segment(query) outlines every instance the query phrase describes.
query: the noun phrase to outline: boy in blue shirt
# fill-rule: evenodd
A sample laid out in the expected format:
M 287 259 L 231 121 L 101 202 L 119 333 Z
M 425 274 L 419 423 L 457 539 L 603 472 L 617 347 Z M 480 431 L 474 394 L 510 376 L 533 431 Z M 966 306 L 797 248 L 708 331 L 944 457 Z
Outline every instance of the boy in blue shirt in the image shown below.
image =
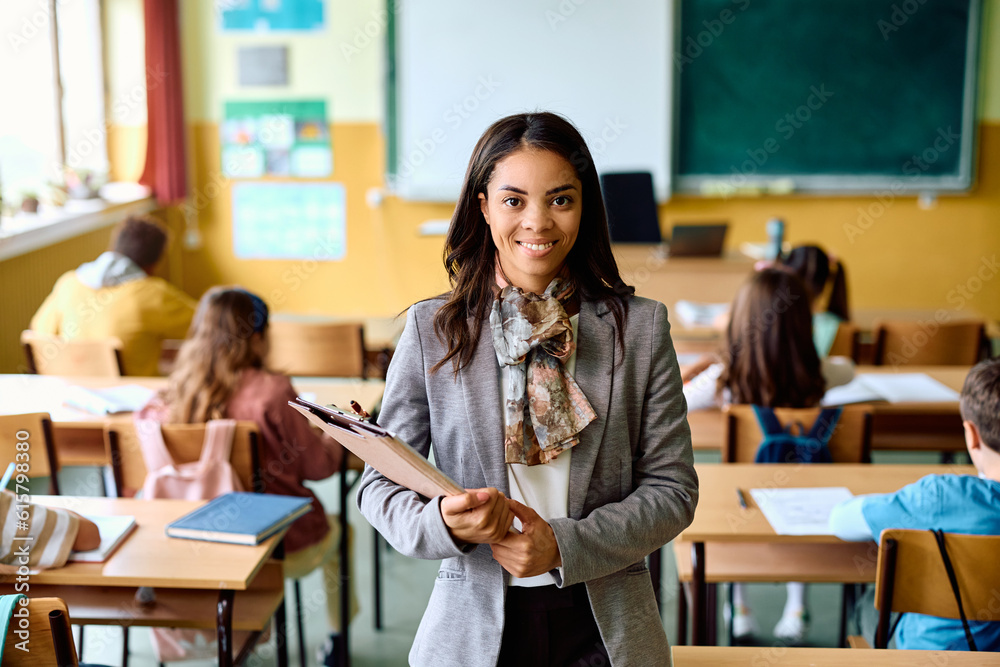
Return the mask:
M 835 507 L 830 518 L 830 526 L 835 535 L 846 541 L 877 540 L 883 530 L 893 528 L 926 530 L 937 529 L 952 533 L 1000 535 L 1000 358 L 976 364 L 967 376 L 962 391 L 960 405 L 967 449 L 979 475 L 929 475 L 895 493 L 858 496 Z M 968 650 L 961 620 L 906 613 L 895 631 L 896 647 L 902 649 Z M 1000 622 L 969 621 L 978 648 L 982 651 L 1000 651 Z

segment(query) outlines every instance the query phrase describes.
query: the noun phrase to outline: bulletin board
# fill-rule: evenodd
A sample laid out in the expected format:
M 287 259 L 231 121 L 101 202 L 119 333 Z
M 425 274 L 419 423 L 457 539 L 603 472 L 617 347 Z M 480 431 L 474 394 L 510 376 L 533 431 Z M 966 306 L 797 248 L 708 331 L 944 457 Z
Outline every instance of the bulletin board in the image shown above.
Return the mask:
M 320 261 L 343 260 L 346 254 L 346 191 L 341 183 L 251 182 L 238 182 L 232 188 L 233 244 L 236 257 L 242 259 L 304 259 Z

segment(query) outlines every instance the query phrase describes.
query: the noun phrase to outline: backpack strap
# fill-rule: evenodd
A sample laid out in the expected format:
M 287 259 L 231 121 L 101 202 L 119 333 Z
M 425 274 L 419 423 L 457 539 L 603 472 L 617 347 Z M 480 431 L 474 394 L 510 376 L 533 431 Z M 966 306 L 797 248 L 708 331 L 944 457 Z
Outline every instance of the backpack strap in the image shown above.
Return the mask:
M 765 436 L 781 435 L 787 433 L 771 408 L 754 404 L 752 407 L 761 430 Z
M 159 422 L 147 419 L 135 419 L 135 431 L 138 438 L 142 454 L 147 470 L 151 472 L 170 467 L 175 467 L 175 463 L 166 447 Z
M 842 412 L 842 407 L 826 408 L 822 410 L 813 424 L 808 434 L 809 438 L 814 439 L 824 446 L 828 445 Z
M 962 602 L 956 575 L 945 545 L 944 532 L 940 529 L 933 529 L 930 531 L 934 534 L 940 554 L 946 570 L 947 574 L 958 608 L 968 646 L 970 651 L 978 651 Z
M 212 462 L 222 462 L 229 463 L 231 455 L 236 426 L 236 420 L 226 419 L 228 420 L 209 420 L 207 425 L 200 458 L 201 463 Z

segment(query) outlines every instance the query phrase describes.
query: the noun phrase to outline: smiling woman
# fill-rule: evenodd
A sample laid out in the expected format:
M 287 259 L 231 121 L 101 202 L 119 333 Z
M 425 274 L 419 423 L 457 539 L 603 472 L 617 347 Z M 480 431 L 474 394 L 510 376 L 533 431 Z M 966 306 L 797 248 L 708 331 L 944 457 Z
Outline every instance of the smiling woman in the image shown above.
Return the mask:
M 479 193 L 481 211 L 497 249 L 500 269 L 510 283 L 530 292 L 542 293 L 561 268 L 578 235 L 581 215 L 581 184 L 569 162 L 556 153 L 526 147 L 511 154 L 496 165 L 487 193 Z
M 669 652 L 644 557 L 676 536 L 691 520 L 698 495 L 682 385 L 663 304 L 636 297 L 621 279 L 611 252 L 605 209 L 592 156 L 575 126 L 551 112 L 508 116 L 490 126 L 475 147 L 447 237 L 444 261 L 453 288 L 448 294 L 413 305 L 389 369 L 380 422 L 427 456 L 433 443 L 435 463 L 467 490 L 463 495 L 426 499 L 368 468 L 357 492 L 360 511 L 398 551 L 411 557 L 443 560 L 435 588 L 409 655 L 410 664 L 472 666 L 603 664 L 669 665 Z

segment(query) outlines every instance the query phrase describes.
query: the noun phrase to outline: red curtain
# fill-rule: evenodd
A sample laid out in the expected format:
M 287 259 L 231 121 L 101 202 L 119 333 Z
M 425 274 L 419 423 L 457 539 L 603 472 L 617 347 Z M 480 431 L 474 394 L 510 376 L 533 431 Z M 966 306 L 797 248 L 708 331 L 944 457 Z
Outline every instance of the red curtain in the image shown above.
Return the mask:
M 140 182 L 149 187 L 160 204 L 169 204 L 183 200 L 187 194 L 179 20 L 178 0 L 144 0 L 145 30 L 146 87 L 148 116 L 148 135 L 145 167 Z

